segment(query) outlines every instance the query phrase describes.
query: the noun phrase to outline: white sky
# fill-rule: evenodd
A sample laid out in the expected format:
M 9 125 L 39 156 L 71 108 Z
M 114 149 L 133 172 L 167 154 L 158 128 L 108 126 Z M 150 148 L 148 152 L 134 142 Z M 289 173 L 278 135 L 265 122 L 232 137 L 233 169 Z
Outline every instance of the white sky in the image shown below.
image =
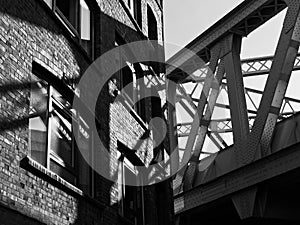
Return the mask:
M 187 0 L 164 0 L 164 7 L 165 41 L 178 46 L 183 47 L 216 22 L 243 1 L 243 0 Z M 274 50 L 277 42 L 280 29 L 274 29 L 279 27 L 284 16 L 278 16 L 271 21 L 263 28 L 259 29 L 249 36 L 248 40 L 243 43 L 242 58 L 249 57 L 272 55 L 274 54 Z M 177 51 L 166 49 L 167 58 L 174 54 Z
M 243 1 L 241 0 L 178 0 L 164 0 L 165 30 L 165 41 L 179 46 L 183 47 L 221 18 L 228 12 L 233 8 Z M 167 52 L 167 56 L 170 56 L 171 53 Z

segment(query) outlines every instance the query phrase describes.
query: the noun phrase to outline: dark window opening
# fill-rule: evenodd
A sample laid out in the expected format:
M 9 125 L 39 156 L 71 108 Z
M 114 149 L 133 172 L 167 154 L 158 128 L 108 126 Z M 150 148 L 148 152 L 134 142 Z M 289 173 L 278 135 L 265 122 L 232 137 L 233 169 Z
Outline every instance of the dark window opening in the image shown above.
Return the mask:
M 152 96 L 151 99 L 151 116 L 152 118 L 159 117 L 157 118 L 162 118 L 163 114 L 160 97 L 156 96 Z M 159 162 L 163 160 L 163 143 L 162 143 L 154 148 L 154 152 L 153 161 L 158 162 Z M 153 133 L 154 140 L 156 140 L 160 138 L 163 134 L 162 133 L 163 129 L 162 124 L 158 123 L 154 123 L 153 126 L 155 126 Z
M 134 221 L 136 217 L 136 187 L 127 185 L 123 185 L 123 216 L 131 221 Z M 125 180 L 128 179 L 133 179 L 135 178 L 135 174 L 125 166 L 124 167 L 124 171 L 123 175 Z
M 127 97 L 132 101 L 134 100 L 133 79 L 133 75 L 134 75 L 131 69 L 127 66 L 123 68 L 122 67 L 121 76 L 121 89 L 122 89 L 124 94 L 128 96 L 125 97 Z
M 131 63 L 126 61 L 126 56 L 122 55 L 121 51 L 116 57 L 116 62 L 118 66 L 119 64 L 119 71 L 116 75 L 116 76 L 118 80 L 118 87 L 121 92 L 127 101 L 129 101 L 130 105 L 134 108 L 134 104 L 136 96 L 136 77 L 134 67 Z M 117 47 L 123 44 L 125 44 L 125 41 L 116 32 L 115 37 L 115 46 Z
M 152 117 L 162 117 L 162 113 L 161 100 L 158 96 L 152 96 L 151 99 L 151 111 Z
M 121 192 L 120 211 L 120 215 L 130 221 L 135 222 L 132 224 L 136 224 L 137 216 L 137 190 L 136 186 L 125 185 L 127 184 L 137 184 L 137 176 L 135 172 L 135 165 L 141 166 L 142 162 L 141 161 L 132 149 L 130 149 L 122 143 L 118 141 L 118 149 L 121 154 L 119 161 L 120 165 L 119 169 L 119 175 L 122 180 L 122 185 L 120 190 Z
M 77 24 L 78 1 L 76 0 L 56 0 L 56 7 L 77 31 L 78 25 L 77 27 L 78 22 Z
M 148 30 L 148 38 L 151 40 L 158 40 L 158 39 L 157 22 L 154 14 L 153 13 L 153 12 L 149 5 L 147 8 Z

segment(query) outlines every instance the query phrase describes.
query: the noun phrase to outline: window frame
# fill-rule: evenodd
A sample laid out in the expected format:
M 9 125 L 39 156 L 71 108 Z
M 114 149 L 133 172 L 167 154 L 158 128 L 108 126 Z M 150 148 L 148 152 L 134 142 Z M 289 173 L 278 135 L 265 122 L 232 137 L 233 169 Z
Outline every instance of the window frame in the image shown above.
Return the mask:
M 158 22 L 156 18 L 155 14 L 153 10 L 149 4 L 147 4 L 147 26 L 148 38 L 149 40 L 153 40 L 157 41 L 158 39 Z M 152 24 L 153 23 L 155 24 Z
M 48 96 L 48 100 L 49 104 L 48 109 L 48 128 L 47 132 L 48 136 L 47 140 L 47 150 L 46 148 L 47 156 L 47 169 L 50 169 L 51 165 L 51 160 L 55 163 L 62 167 L 68 172 L 72 174 L 75 178 L 74 184 L 77 184 L 77 179 L 78 181 L 76 170 L 76 162 L 75 164 L 76 156 L 76 149 L 77 147 L 75 143 L 75 139 L 73 125 L 72 121 L 76 121 L 78 123 L 76 116 L 78 115 L 73 115 L 72 112 L 68 111 L 67 110 L 64 106 L 52 96 L 53 92 L 53 85 L 49 84 L 49 88 L 50 90 Z M 51 120 L 54 113 L 58 117 L 59 117 L 58 113 L 59 114 L 71 124 L 71 158 L 71 165 L 69 165 L 51 148 L 52 134 L 52 124 L 50 120 Z M 61 107 L 60 111 L 56 109 L 55 111 L 55 108 L 54 104 Z M 59 92 L 58 90 L 55 91 Z
M 141 0 L 131 0 L 133 1 L 132 5 L 133 3 L 132 12 L 133 16 L 137 23 L 140 27 L 141 30 L 142 28 L 142 7 Z
M 46 93 L 47 101 L 46 117 L 45 120 L 46 132 L 45 149 L 42 150 L 45 158 L 44 162 L 37 162 L 43 165 L 48 169 L 54 172 L 51 168 L 51 161 L 61 167 L 73 176 L 74 178 L 73 182 L 67 181 L 73 184 L 77 184 L 76 162 L 76 151 L 75 138 L 73 130 L 73 120 L 77 121 L 76 115 L 72 114 L 72 112 L 68 111 L 62 104 L 53 97 L 53 85 L 36 74 L 33 73 L 32 76 L 38 80 L 37 82 L 47 82 L 47 95 Z M 60 117 L 64 119 L 70 123 L 71 127 L 71 139 L 70 146 L 71 150 L 70 154 L 71 154 L 70 164 L 65 162 L 65 160 L 54 151 L 51 146 L 52 137 L 53 133 L 52 128 L 52 122 L 51 120 L 55 117 Z M 31 143 L 32 140 L 31 137 L 29 141 L 30 153 L 32 148 Z M 31 119 L 37 117 L 37 116 L 30 118 Z M 57 109 L 58 106 L 61 109 Z
M 118 74 L 119 86 L 122 97 L 127 100 L 130 104 L 132 106 L 133 110 L 137 112 L 137 105 L 132 103 L 136 103 L 138 93 L 137 84 L 137 78 L 136 73 L 134 67 L 134 65 L 130 63 L 127 59 L 126 55 L 123 55 L 120 51 L 116 60 L 118 60 L 120 65 L 119 66 L 119 70 L 117 74 Z M 131 72 L 132 80 L 132 96 L 130 96 L 124 91 L 121 90 L 125 87 L 124 84 L 125 79 L 124 78 L 124 70 L 126 70 L 126 69 Z M 125 43 L 117 33 L 115 35 L 115 47 L 117 47 Z M 121 68 L 121 64 L 122 66 L 123 64 L 127 64 L 125 67 Z
M 44 166 L 45 168 L 54 173 L 69 183 L 81 188 L 84 192 L 92 197 L 94 196 L 94 176 L 92 168 L 86 164 L 82 164 L 78 147 L 79 145 L 78 141 L 75 136 L 80 136 L 80 126 L 82 127 L 89 137 L 87 140 L 91 150 L 90 155 L 90 163 L 91 161 L 94 167 L 94 159 L 93 133 L 90 129 L 88 120 L 86 120 L 80 112 L 74 112 L 70 106 L 71 106 L 72 99 L 75 95 L 74 91 L 69 87 L 60 79 L 42 66 L 34 61 L 32 65 L 32 75 L 34 76 L 34 80 L 38 82 L 42 82 L 47 84 L 47 104 L 45 124 L 46 128 L 46 134 L 45 147 L 42 151 L 46 158 L 42 162 L 38 161 L 31 157 L 31 139 L 29 136 L 29 156 L 39 164 Z M 71 126 L 70 132 L 71 142 L 71 164 L 65 163 L 62 157 L 55 152 L 51 147 L 51 136 L 52 132 L 51 127 L 51 121 L 52 114 L 60 114 L 61 117 L 69 122 Z M 74 178 L 74 182 L 71 182 L 63 176 L 60 175 L 51 169 L 51 160 L 60 166 L 64 170 L 72 175 L 71 179 Z M 51 93 L 53 88 L 59 93 L 63 100 L 67 102 L 66 107 L 64 103 L 54 98 Z M 41 115 L 38 113 L 34 113 L 32 118 L 29 114 L 30 119 Z M 56 107 L 61 107 L 59 109 L 53 109 Z M 82 185 L 87 186 L 82 189 Z M 87 173 L 89 177 L 85 177 Z M 84 170 L 85 174 L 81 171 Z M 85 166 L 80 168 L 79 166 Z
M 73 34 L 74 36 L 78 36 L 80 39 L 80 32 L 77 31 L 81 28 L 79 27 L 80 22 L 79 7 L 80 7 L 79 2 L 80 4 L 80 0 L 74 0 L 76 1 L 75 12 L 75 19 L 76 23 L 75 28 L 71 23 L 68 18 L 67 19 L 63 12 L 59 9 L 56 3 L 57 0 L 52 0 L 52 9 L 54 12 L 62 21 Z
M 80 0 L 74 0 L 75 4 L 76 4 L 75 9 L 75 16 L 76 26 L 74 27 L 69 20 L 64 14 L 58 7 L 56 3 L 57 0 L 42 0 L 48 6 L 58 19 L 70 33 L 72 37 L 76 39 L 81 47 L 93 61 L 95 54 L 95 43 L 94 32 L 95 34 L 94 27 L 94 13 L 92 5 L 91 7 L 88 1 L 84 0 L 83 0 L 88 7 L 90 14 L 90 19 L 89 17 L 90 25 L 90 38 L 88 47 L 87 49 L 83 43 L 83 40 L 81 36 L 81 17 L 82 19 L 80 4 Z
M 134 223 L 131 224 L 137 224 L 138 216 L 138 199 L 139 201 L 138 194 L 138 190 L 136 186 L 135 189 L 132 194 L 132 208 L 128 207 L 127 208 L 126 201 L 126 195 L 127 189 L 131 187 L 134 188 L 134 186 L 130 186 L 126 185 L 126 170 L 132 173 L 130 174 L 137 177 L 135 178 L 138 178 L 137 173 L 136 167 L 135 166 L 126 155 L 126 153 L 129 149 L 126 145 L 119 141 L 118 140 L 117 147 L 118 150 L 121 154 L 119 158 L 119 171 L 119 181 L 121 184 L 121 188 L 118 190 L 121 191 L 120 196 L 121 197 L 119 203 L 119 215 L 125 219 L 132 222 L 132 219 L 134 219 Z M 138 184 L 138 179 L 137 181 Z

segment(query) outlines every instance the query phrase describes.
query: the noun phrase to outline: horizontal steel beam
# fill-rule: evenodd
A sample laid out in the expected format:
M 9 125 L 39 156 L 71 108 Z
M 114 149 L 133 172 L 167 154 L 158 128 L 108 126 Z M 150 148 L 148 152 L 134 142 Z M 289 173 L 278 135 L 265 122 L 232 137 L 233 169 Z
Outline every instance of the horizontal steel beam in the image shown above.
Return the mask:
M 262 57 L 250 59 L 243 60 L 242 62 L 242 66 L 243 76 L 245 77 L 261 75 L 269 74 L 274 57 L 270 56 L 271 57 Z M 293 72 L 294 71 L 300 70 L 300 54 L 298 54 L 294 64 Z
M 244 77 L 256 76 L 261 75 L 265 75 L 269 74 L 274 57 L 272 56 L 267 56 L 265 57 L 251 58 L 243 60 L 242 59 L 241 65 L 243 76 Z M 202 70 L 202 72 L 201 76 L 196 76 L 192 74 L 185 78 L 182 82 L 182 83 L 193 82 L 200 83 L 204 82 L 206 75 L 207 71 L 206 70 Z M 300 70 L 300 54 L 299 52 L 295 61 L 293 71 L 297 71 Z M 226 79 L 226 76 L 222 79 Z
M 232 132 L 232 129 L 231 124 L 228 123 L 231 122 L 231 118 L 224 118 L 226 119 L 211 120 L 210 122 L 215 124 L 214 128 L 210 127 L 210 128 L 209 132 L 214 133 L 228 133 Z M 192 123 L 178 123 L 177 126 L 178 133 L 178 137 L 186 137 L 189 135 Z M 253 120 L 257 117 L 255 116 L 250 116 L 248 121 Z

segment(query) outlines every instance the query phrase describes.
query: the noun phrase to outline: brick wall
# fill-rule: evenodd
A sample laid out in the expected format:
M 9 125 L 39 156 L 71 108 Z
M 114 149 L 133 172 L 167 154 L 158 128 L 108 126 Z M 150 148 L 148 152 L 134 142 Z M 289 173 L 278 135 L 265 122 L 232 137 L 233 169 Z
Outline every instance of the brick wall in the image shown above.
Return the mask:
M 91 62 L 89 58 L 77 43 L 71 37 L 54 15 L 40 0 L 0 0 L 0 136 L 0 224 L 109 224 L 114 225 L 123 223 L 119 220 L 117 205 L 111 206 L 111 200 L 116 197 L 110 192 L 113 184 L 98 176 L 96 180 L 96 201 L 61 188 L 46 179 L 20 167 L 21 160 L 28 155 L 28 111 L 29 91 L 25 84 L 30 81 L 30 76 L 32 72 L 32 61 L 36 62 L 60 78 L 64 77 L 72 79 L 80 77 Z M 123 140 L 130 148 L 143 132 L 143 128 L 139 125 L 128 111 L 119 103 L 112 103 L 106 86 L 99 101 L 98 107 L 102 113 L 97 115 L 100 122 L 99 131 L 102 140 L 112 153 L 116 150 L 116 140 Z M 101 35 L 95 40 L 96 53 L 100 54 L 112 48 L 115 31 L 119 31 L 127 41 L 139 40 L 143 38 L 118 0 L 108 0 L 98 3 L 102 11 L 100 16 L 96 15 L 95 28 L 97 33 Z M 145 11 L 147 7 L 146 2 L 152 8 L 159 25 L 159 40 L 162 40 L 162 14 L 155 0 L 143 0 L 143 24 L 142 28 L 143 34 L 147 35 L 147 24 Z M 149 198 L 153 198 L 156 192 L 151 192 Z M 148 208 L 152 208 L 157 202 L 152 202 Z M 148 162 L 152 154 L 148 154 Z M 150 143 L 148 149 L 152 148 Z
M 6 207 L 12 209 L 46 224 L 67 224 L 75 222 L 78 205 L 78 201 L 74 196 L 70 195 L 20 167 L 20 162 L 28 153 L 28 110 L 29 90 L 25 88 L 15 88 L 30 81 L 33 60 L 39 63 L 59 77 L 78 77 L 82 69 L 86 68 L 88 64 L 87 60 L 80 54 L 77 47 L 64 37 L 63 32 L 51 18 L 37 1 L 32 0 L 26 1 L 21 1 L 13 0 L 11 1 L 0 1 L 0 44 L 1 48 L 0 55 L 0 79 L 3 92 L 0 95 L 0 116 L 1 120 L 0 147 L 1 151 L 0 162 L 0 202 Z M 20 217 L 19 224 L 26 220 L 21 220 L 22 216 L 14 217 L 12 213 L 6 213 L 6 216 L 1 217 L 1 224 L 17 224 L 16 220 Z M 8 88 L 12 85 L 15 85 L 12 89 Z

